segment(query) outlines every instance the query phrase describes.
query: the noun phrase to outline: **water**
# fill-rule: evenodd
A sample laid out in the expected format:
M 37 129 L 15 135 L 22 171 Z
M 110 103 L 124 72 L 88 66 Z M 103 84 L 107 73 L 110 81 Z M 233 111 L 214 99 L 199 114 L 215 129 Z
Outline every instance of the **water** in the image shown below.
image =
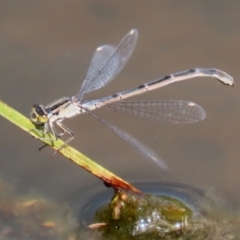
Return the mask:
M 0 3 L 1 18 L 0 23 L 1 34 L 0 39 L 0 95 L 2 100 L 27 115 L 33 103 L 45 104 L 64 95 L 70 95 L 78 90 L 86 74 L 94 49 L 103 44 L 116 44 L 131 28 L 137 28 L 139 32 L 139 40 L 134 54 L 128 64 L 114 82 L 95 93 L 88 94 L 89 99 L 99 98 L 118 91 L 130 88 L 165 75 L 195 67 L 215 67 L 227 72 L 234 77 L 237 85 L 233 88 L 228 88 L 211 79 L 200 79 L 174 84 L 156 91 L 139 96 L 135 99 L 181 99 L 196 102 L 204 108 L 208 117 L 202 122 L 184 125 L 177 125 L 155 122 L 148 124 L 144 120 L 130 118 L 103 110 L 96 111 L 98 115 L 139 139 L 158 152 L 171 169 L 168 174 L 163 174 L 160 170 L 140 156 L 125 143 L 88 115 L 68 120 L 67 125 L 77 134 L 72 145 L 87 155 L 126 180 L 139 180 L 143 181 L 164 180 L 180 182 L 203 188 L 213 188 L 232 205 L 239 207 L 240 202 L 239 185 L 240 149 L 239 118 L 238 107 L 240 102 L 238 81 L 239 71 L 239 9 L 240 3 L 214 0 L 210 2 L 195 1 L 191 3 L 187 1 L 174 1 L 161 3 L 157 1 L 140 3 L 136 1 L 129 2 L 125 0 L 120 2 L 102 1 L 54 1 L 50 3 L 46 1 L 36 2 L 23 1 L 19 2 L 7 1 Z M 2 137 L 0 141 L 1 151 L 0 167 L 2 176 L 15 184 L 20 191 L 35 190 L 58 201 L 69 202 L 77 196 L 81 202 L 81 191 L 95 184 L 104 189 L 100 181 L 60 156 L 51 157 L 52 150 L 37 151 L 41 144 L 0 117 Z

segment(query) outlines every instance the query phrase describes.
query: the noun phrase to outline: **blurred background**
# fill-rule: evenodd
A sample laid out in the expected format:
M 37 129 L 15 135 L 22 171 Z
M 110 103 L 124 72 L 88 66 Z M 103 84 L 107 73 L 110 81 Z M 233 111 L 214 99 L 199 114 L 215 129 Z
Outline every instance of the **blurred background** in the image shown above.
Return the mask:
M 128 64 L 112 83 L 102 89 L 87 95 L 85 99 L 100 98 L 160 77 L 172 73 L 195 67 L 215 67 L 227 72 L 234 77 L 236 84 L 235 88 L 228 87 L 211 78 L 198 78 L 171 85 L 139 96 L 134 99 L 178 99 L 194 101 L 203 107 L 207 114 L 206 119 L 200 123 L 175 125 L 170 123 L 154 122 L 122 115 L 102 109 L 95 111 L 98 115 L 137 138 L 157 152 L 169 166 L 170 172 L 164 173 L 151 162 L 143 157 L 121 139 L 90 116 L 83 115 L 64 121 L 65 125 L 74 131 L 76 137 L 71 145 L 111 171 L 128 181 L 174 181 L 191 185 L 205 189 L 213 189 L 233 206 L 240 206 L 239 178 L 240 160 L 240 137 L 239 120 L 240 86 L 239 82 L 240 42 L 239 16 L 240 2 L 231 0 L 193 1 L 136 1 L 85 0 L 19 1 L 9 0 L 0 2 L 0 99 L 28 117 L 33 103 L 47 104 L 61 97 L 76 94 L 85 76 L 93 54 L 97 47 L 104 44 L 118 44 L 131 28 L 136 28 L 139 32 L 139 39 L 135 50 Z M 58 154 L 52 159 L 52 149 L 46 148 L 39 153 L 40 143 L 4 119 L 0 118 L 1 137 L 0 142 L 0 177 L 11 182 L 22 192 L 32 189 L 55 200 L 67 203 L 75 199 L 80 201 L 85 189 L 97 186 L 104 189 L 103 184 L 96 178 Z

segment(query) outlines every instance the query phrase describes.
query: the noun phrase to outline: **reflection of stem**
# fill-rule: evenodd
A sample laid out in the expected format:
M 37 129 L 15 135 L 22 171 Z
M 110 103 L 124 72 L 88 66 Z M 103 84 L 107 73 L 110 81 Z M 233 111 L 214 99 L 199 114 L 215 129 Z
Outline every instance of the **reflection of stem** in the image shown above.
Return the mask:
M 99 178 L 107 184 L 116 189 L 126 189 L 133 192 L 140 193 L 141 191 L 122 179 L 115 175 L 87 157 L 70 146 L 66 146 L 58 152 L 67 158 L 80 166 L 91 173 Z M 36 128 L 34 124 L 27 118 L 18 112 L 1 101 L 0 102 L 0 115 L 7 119 L 19 127 L 23 130 L 27 132 L 35 138 L 45 143 L 57 151 L 64 143 L 63 141 L 59 139 L 53 142 L 49 140 L 44 140 L 40 138 L 34 130 Z

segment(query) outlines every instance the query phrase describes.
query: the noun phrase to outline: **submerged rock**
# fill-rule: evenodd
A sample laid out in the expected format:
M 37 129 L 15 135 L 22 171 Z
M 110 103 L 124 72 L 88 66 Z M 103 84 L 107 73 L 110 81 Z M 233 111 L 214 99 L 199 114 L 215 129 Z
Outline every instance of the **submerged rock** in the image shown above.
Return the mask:
M 104 205 L 97 210 L 94 219 L 94 223 L 88 227 L 95 228 L 102 238 L 107 238 L 113 240 L 129 239 L 150 240 L 162 239 L 199 240 L 231 240 L 240 239 L 240 219 L 238 215 L 228 209 L 216 198 L 212 194 L 200 192 L 201 194 L 189 191 L 188 198 L 178 198 L 178 194 L 164 195 L 138 194 L 123 190 L 119 191 L 115 191 L 114 195 L 110 203 Z

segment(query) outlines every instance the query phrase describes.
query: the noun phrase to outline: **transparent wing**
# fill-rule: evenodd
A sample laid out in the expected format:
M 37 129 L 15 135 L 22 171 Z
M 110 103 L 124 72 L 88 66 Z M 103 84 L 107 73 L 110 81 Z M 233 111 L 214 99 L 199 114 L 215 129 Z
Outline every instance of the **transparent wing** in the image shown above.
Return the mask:
M 96 50 L 90 65 L 86 78 L 83 83 L 81 87 L 80 91 L 78 95 L 80 102 L 85 94 L 93 91 L 103 87 L 115 78 L 115 77 L 122 69 L 125 65 L 132 54 L 137 41 L 138 33 L 136 29 L 133 29 L 126 35 L 117 47 L 114 47 L 110 45 L 105 45 L 100 47 Z
M 96 119 L 98 120 L 107 127 L 115 133 L 120 137 L 131 145 L 140 153 L 144 156 L 151 159 L 152 160 L 161 168 L 165 171 L 168 170 L 168 167 L 160 157 L 150 148 L 135 138 L 123 131 L 112 125 L 108 122 L 99 117 L 86 109 L 85 110 Z
M 84 84 L 89 84 L 89 80 L 94 79 L 96 72 L 97 71 L 101 69 L 102 69 L 105 64 L 105 61 L 111 57 L 116 51 L 116 47 L 111 45 L 104 45 L 102 46 L 97 48 L 94 54 L 92 59 L 86 76 L 86 81 L 85 79 Z M 118 57 L 116 57 L 112 59 L 111 63 L 108 64 L 112 67 L 112 72 L 109 73 L 109 74 L 116 71 L 117 66 L 119 65 L 119 61 Z M 83 89 L 83 86 L 82 87 Z
M 140 153 L 144 156 L 151 159 L 152 160 L 161 168 L 165 171 L 168 170 L 168 167 L 160 157 L 150 148 L 135 138 L 123 131 L 112 125 L 110 125 L 110 129 L 114 132 L 131 145 Z
M 179 100 L 151 100 L 149 101 L 124 101 L 112 103 L 107 105 L 106 108 L 125 114 L 142 118 L 147 118 L 153 120 L 161 120 L 176 123 L 189 123 L 196 122 L 202 120 L 207 116 L 203 108 L 195 103 L 187 101 Z

